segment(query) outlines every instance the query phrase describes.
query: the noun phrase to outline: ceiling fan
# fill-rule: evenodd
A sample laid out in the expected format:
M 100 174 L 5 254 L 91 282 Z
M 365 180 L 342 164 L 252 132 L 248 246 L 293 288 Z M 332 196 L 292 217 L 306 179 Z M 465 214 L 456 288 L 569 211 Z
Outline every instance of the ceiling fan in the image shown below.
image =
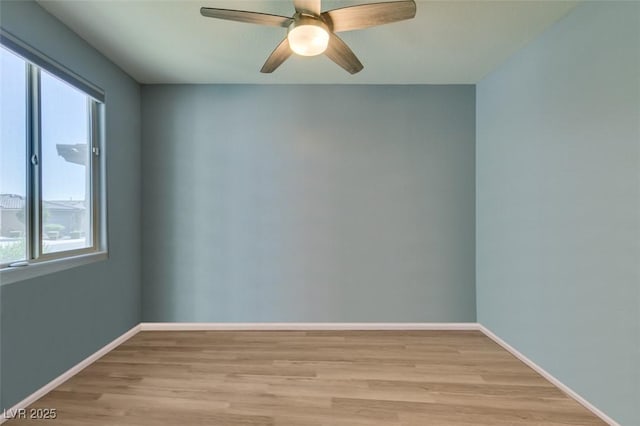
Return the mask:
M 314 56 L 324 53 L 333 61 L 351 74 L 361 71 L 363 66 L 354 53 L 336 33 L 344 31 L 356 30 L 413 18 L 416 13 L 416 5 L 414 0 L 401 0 L 357 5 L 321 12 L 321 0 L 294 0 L 295 14 L 291 17 L 249 11 L 202 7 L 200 11 L 203 16 L 228 20 L 278 27 L 288 28 L 287 37 L 275 48 L 261 69 L 261 73 L 272 73 L 293 53 L 304 56 Z

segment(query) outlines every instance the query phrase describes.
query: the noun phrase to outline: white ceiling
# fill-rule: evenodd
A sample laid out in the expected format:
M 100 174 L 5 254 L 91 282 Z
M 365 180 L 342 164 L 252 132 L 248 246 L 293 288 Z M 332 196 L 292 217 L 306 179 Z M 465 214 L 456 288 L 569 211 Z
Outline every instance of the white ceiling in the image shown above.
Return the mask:
M 293 56 L 271 75 L 260 74 L 259 70 L 271 51 L 286 36 L 286 29 L 225 21 L 202 17 L 198 11 L 201 6 L 251 10 L 290 16 L 293 12 L 292 2 L 285 0 L 180 0 L 133 1 L 93 0 L 39 0 L 41 5 L 141 83 L 277 83 L 427 84 L 476 83 L 516 51 L 570 11 L 577 1 L 418 1 L 416 19 L 373 28 L 339 34 L 364 64 L 364 70 L 352 76 L 323 56 L 308 58 Z M 323 10 L 372 1 L 325 0 Z

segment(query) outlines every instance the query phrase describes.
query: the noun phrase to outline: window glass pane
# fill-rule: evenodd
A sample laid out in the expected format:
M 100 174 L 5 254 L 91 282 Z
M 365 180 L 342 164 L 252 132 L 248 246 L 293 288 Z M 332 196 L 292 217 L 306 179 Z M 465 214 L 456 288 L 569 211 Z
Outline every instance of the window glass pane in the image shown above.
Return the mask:
M 26 238 L 26 178 L 27 174 L 26 153 L 27 122 L 26 109 L 26 62 L 19 57 L 4 48 L 0 47 L 0 265 L 27 259 Z
M 41 162 L 42 184 L 42 240 L 43 254 L 92 247 L 91 222 L 91 162 L 89 114 L 90 108 L 90 99 L 87 95 L 44 71 L 41 71 Z

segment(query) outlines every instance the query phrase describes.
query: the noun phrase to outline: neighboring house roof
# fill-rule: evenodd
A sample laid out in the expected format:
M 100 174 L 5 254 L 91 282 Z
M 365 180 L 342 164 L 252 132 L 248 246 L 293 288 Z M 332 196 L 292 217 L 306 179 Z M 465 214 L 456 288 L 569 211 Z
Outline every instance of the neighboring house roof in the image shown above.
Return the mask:
M 23 209 L 25 204 L 25 200 L 23 196 L 12 194 L 0 194 L 0 208 L 5 209 Z
M 77 200 L 61 200 L 57 201 L 44 201 L 43 204 L 45 209 L 56 210 L 85 210 L 85 202 Z M 0 208 L 7 210 L 13 209 L 18 210 L 24 209 L 25 205 L 25 198 L 19 195 L 13 194 L 0 194 Z

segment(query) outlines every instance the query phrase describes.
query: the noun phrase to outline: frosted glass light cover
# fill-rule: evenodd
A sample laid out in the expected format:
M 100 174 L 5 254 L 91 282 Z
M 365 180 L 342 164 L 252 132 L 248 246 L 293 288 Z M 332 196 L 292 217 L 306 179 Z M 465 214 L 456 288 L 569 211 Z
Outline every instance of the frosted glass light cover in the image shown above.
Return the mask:
M 289 44 L 293 52 L 299 55 L 306 56 L 314 56 L 323 53 L 327 48 L 329 40 L 329 33 L 323 28 L 316 25 L 301 25 L 289 30 L 288 37 Z

